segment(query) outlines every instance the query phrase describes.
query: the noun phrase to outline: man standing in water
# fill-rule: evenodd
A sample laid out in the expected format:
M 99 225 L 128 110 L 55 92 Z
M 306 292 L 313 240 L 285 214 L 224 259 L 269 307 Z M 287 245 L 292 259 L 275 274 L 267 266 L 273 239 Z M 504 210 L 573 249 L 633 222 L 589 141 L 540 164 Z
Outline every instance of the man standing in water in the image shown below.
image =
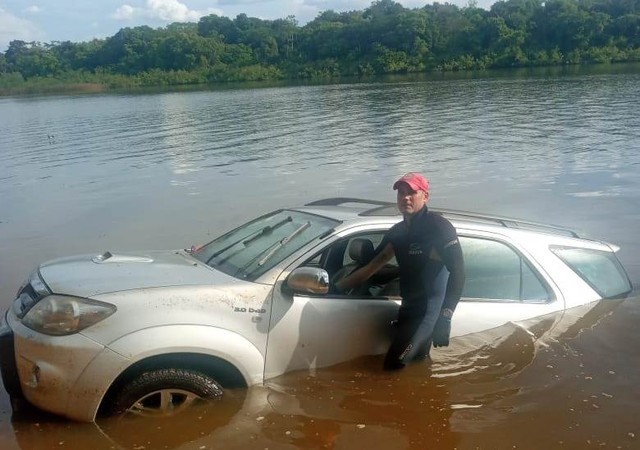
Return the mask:
M 387 232 L 371 262 L 336 283 L 336 287 L 343 291 L 360 285 L 380 269 L 395 255 L 399 267 L 400 291 L 402 302 L 399 310 L 396 333 L 384 360 L 384 369 L 391 370 L 403 368 L 407 362 L 427 358 L 432 342 L 435 347 L 448 346 L 452 316 L 461 295 L 465 278 L 463 257 L 456 231 L 450 222 L 440 215 L 428 211 L 429 187 L 428 181 L 419 173 L 408 173 L 394 183 L 393 189 L 397 191 L 397 205 L 404 218 Z

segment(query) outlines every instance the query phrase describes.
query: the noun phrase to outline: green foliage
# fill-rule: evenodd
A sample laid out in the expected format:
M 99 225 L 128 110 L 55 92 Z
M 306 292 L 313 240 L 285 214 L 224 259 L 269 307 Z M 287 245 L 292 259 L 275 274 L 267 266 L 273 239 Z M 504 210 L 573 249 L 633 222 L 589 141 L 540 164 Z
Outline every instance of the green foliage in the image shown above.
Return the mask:
M 214 14 L 207 16 L 200 19 L 197 25 L 198 34 L 204 37 L 215 37 L 220 39 L 224 42 L 232 44 L 238 43 L 240 38 L 240 31 L 233 21 L 231 19 L 224 17 L 220 17 Z
M 4 73 L 0 74 L 0 89 L 11 89 L 19 87 L 24 84 L 24 79 L 19 72 L 13 72 L 11 73 Z
M 395 51 L 387 48 L 381 44 L 376 44 L 375 50 L 375 67 L 379 73 L 394 73 L 407 72 L 409 67 L 409 60 L 407 54 L 402 51 Z
M 315 80 L 338 78 L 341 74 L 341 69 L 338 61 L 331 59 L 325 59 L 327 60 L 318 61 L 312 65 L 306 64 L 301 67 L 298 73 L 294 74 L 294 78 L 310 79 Z
M 587 61 L 595 63 L 608 63 L 624 61 L 629 60 L 626 52 L 622 51 L 614 46 L 607 46 L 605 47 L 598 47 L 590 48 L 586 53 L 586 57 Z
M 376 0 L 365 10 L 344 12 L 325 11 L 302 27 L 292 16 L 275 20 L 264 20 L 241 14 L 233 19 L 212 14 L 201 18 L 197 23 L 176 23 L 156 29 L 145 26 L 122 29 L 106 39 L 75 43 L 69 41 L 48 43 L 12 41 L 4 54 L 0 53 L 0 92 L 66 89 L 92 90 L 102 87 L 126 87 L 283 79 L 324 79 L 345 76 L 367 76 L 435 70 L 452 71 L 504 67 L 518 67 L 605 63 L 640 60 L 640 0 L 499 0 L 488 10 L 479 8 L 473 0 L 463 9 L 453 4 L 437 2 L 409 10 L 393 0 Z

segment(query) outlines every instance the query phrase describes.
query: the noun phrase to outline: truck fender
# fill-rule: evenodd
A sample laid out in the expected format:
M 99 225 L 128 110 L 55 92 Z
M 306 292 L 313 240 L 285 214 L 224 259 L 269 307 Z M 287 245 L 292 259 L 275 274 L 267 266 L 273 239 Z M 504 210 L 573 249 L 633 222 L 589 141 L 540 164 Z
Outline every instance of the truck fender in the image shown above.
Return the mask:
M 152 356 L 174 353 L 195 353 L 213 356 L 224 360 L 235 366 L 240 372 L 249 386 L 263 381 L 264 367 L 264 355 L 249 340 L 234 332 L 220 328 L 200 325 L 166 325 L 140 330 L 122 337 L 111 343 L 106 347 L 130 360 L 132 364 Z

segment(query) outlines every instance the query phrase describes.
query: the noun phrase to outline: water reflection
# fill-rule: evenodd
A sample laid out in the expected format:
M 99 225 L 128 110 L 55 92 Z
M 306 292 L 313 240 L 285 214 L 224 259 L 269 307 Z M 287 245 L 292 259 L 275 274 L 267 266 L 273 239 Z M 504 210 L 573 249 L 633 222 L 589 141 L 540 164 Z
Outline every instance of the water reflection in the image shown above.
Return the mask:
M 451 426 L 458 433 L 475 433 L 511 423 L 515 413 L 527 408 L 533 411 L 545 409 L 545 404 L 540 402 L 540 398 L 547 398 L 547 391 L 553 386 L 562 386 L 572 371 L 561 368 L 575 363 L 582 368 L 582 355 L 572 349 L 572 341 L 585 331 L 593 329 L 598 323 L 610 315 L 625 300 L 603 300 L 541 318 L 525 327 L 521 325 L 509 324 L 488 332 L 458 339 L 455 346 L 448 350 L 449 357 L 441 359 L 434 365 L 433 376 L 450 380 L 452 408 L 457 409 L 451 417 Z M 527 442 L 521 438 L 516 442 Z M 454 407 L 456 403 L 460 404 L 459 408 Z M 484 341 L 484 346 L 477 346 Z M 499 445 L 506 445 L 506 440 Z
M 382 356 L 366 357 L 325 369 L 290 373 L 249 389 L 231 390 L 223 400 L 201 405 L 171 418 L 149 418 L 128 415 L 100 420 L 95 424 L 79 424 L 28 409 L 14 413 L 12 423 L 15 440 L 19 449 L 50 448 L 140 449 L 215 448 L 241 449 L 288 448 L 318 448 L 347 449 L 361 447 L 393 449 L 465 448 L 465 436 L 508 423 L 527 399 L 561 380 L 561 372 L 547 364 L 543 370 L 552 374 L 549 380 L 540 384 L 541 369 L 533 366 L 560 359 L 581 358 L 570 350 L 572 341 L 612 314 L 623 300 L 603 300 L 592 304 L 542 318 L 526 325 L 506 324 L 498 329 L 454 339 L 450 348 L 433 350 L 434 361 L 409 365 L 403 372 L 382 372 Z

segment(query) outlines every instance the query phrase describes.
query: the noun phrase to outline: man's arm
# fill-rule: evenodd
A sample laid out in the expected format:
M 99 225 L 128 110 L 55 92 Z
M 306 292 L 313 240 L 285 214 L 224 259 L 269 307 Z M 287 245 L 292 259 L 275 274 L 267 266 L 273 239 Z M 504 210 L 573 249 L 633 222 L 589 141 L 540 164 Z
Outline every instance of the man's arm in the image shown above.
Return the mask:
M 347 291 L 362 284 L 385 265 L 394 255 L 392 243 L 387 243 L 385 247 L 367 264 L 336 283 L 336 287 L 343 292 Z
M 455 229 L 451 226 L 449 237 L 444 243 L 439 252 L 444 263 L 449 272 L 449 276 L 448 280 L 443 304 L 440 315 L 437 321 L 432 334 L 432 342 L 434 347 L 448 346 L 451 329 L 451 319 L 462 293 L 465 279 L 464 264 L 462 250 Z
M 443 304 L 443 310 L 448 309 L 453 313 L 459 301 L 463 290 L 465 279 L 464 264 L 462 250 L 460 246 L 459 240 L 456 235 L 455 238 L 449 240 L 445 243 L 441 252 L 443 261 L 449 272 L 449 276 L 446 291 L 445 298 Z

